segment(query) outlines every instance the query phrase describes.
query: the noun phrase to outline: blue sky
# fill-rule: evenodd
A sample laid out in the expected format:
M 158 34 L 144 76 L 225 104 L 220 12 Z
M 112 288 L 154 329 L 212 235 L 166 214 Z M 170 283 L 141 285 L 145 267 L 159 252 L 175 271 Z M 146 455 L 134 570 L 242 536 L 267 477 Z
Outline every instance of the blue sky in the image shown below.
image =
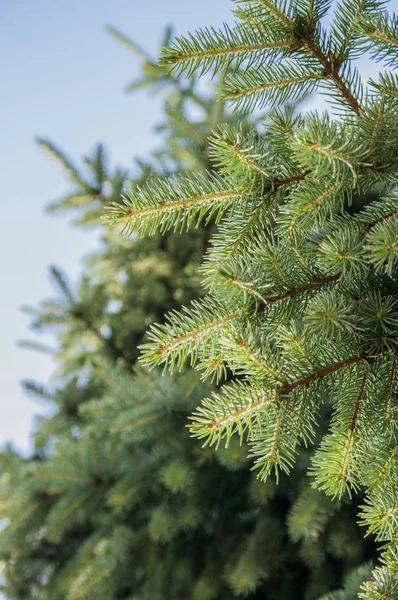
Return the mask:
M 0 70 L 2 82 L 0 101 L 1 212 L 3 219 L 0 239 L 1 285 L 0 362 L 1 400 L 0 445 L 10 439 L 19 449 L 28 450 L 33 415 L 42 409 L 23 394 L 19 382 L 25 377 L 47 382 L 54 367 L 50 358 L 16 347 L 16 340 L 36 337 L 28 331 L 29 318 L 19 311 L 22 304 L 34 305 L 52 293 L 47 277 L 47 265 L 60 265 L 74 279 L 78 273 L 82 256 L 97 246 L 96 233 L 71 229 L 65 218 L 45 215 L 43 211 L 47 203 L 66 193 L 67 185 L 61 171 L 35 145 L 34 136 L 49 137 L 76 160 L 101 140 L 109 148 L 112 162 L 129 167 L 133 156 L 143 155 L 157 144 L 151 129 L 160 116 L 159 102 L 143 94 L 131 96 L 122 93 L 124 85 L 133 78 L 138 68 L 135 58 L 104 31 L 105 23 L 117 27 L 155 55 L 165 25 L 171 22 L 179 33 L 209 24 L 215 25 L 231 19 L 232 0 L 148 0 L 142 3 L 135 0 L 18 0 L 4 1 L 0 2 Z

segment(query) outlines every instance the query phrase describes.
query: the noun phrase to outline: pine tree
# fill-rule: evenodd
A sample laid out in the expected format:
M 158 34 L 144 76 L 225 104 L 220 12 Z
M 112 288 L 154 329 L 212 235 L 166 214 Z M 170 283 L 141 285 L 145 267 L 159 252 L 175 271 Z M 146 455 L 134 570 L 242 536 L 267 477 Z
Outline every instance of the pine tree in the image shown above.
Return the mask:
M 210 230 L 200 228 L 183 236 L 170 234 L 130 241 L 103 227 L 102 249 L 88 258 L 84 275 L 75 289 L 57 267 L 50 268 L 56 297 L 31 310 L 34 330 L 56 327 L 58 370 L 51 385 L 25 381 L 26 390 L 50 408 L 51 416 L 41 416 L 35 426 L 35 448 L 32 457 L 22 457 L 10 449 L 1 454 L 1 515 L 8 523 L 0 535 L 0 555 L 5 564 L 1 588 L 8 599 L 75 600 L 80 598 L 113 599 L 197 598 L 266 597 L 314 599 L 339 585 L 349 571 L 372 556 L 372 543 L 363 543 L 355 525 L 356 506 L 343 501 L 335 504 L 311 490 L 304 476 L 311 453 L 305 454 L 291 479 L 276 486 L 271 480 L 265 485 L 249 472 L 245 449 L 232 439 L 229 450 L 200 449 L 185 428 L 187 414 L 197 407 L 202 397 L 210 392 L 210 383 L 201 383 L 197 374 L 187 369 L 181 377 L 161 375 L 136 366 L 137 348 L 149 323 L 159 320 L 164 310 L 174 309 L 200 293 L 197 268 Z M 232 127 L 240 118 L 223 111 L 210 89 L 205 95 L 166 74 L 142 52 L 146 84 L 166 93 L 166 123 L 160 127 L 167 141 L 165 151 L 159 151 L 147 162 L 140 161 L 134 175 L 123 169 L 109 167 L 105 150 L 101 145 L 78 166 L 48 140 L 38 140 L 42 148 L 58 161 L 70 178 L 72 191 L 50 206 L 50 211 L 75 212 L 78 227 L 97 224 L 104 206 L 116 198 L 125 185 L 143 185 L 165 170 L 212 168 L 204 141 L 221 117 Z M 193 98 L 204 106 L 199 121 L 188 113 L 182 123 L 177 117 Z M 115 32 L 130 48 L 137 50 L 132 42 Z M 192 131 L 200 135 L 200 143 L 192 144 Z M 350 576 L 351 586 L 359 585 L 354 573 Z M 240 126 L 247 132 L 246 120 Z
M 192 415 L 191 434 L 214 447 L 233 444 L 236 437 L 247 444 L 260 480 L 290 472 L 305 448 L 315 444 L 323 407 L 332 407 L 329 428 L 317 446 L 308 470 L 313 487 L 340 501 L 365 492 L 359 515 L 361 525 L 382 544 L 382 562 L 359 595 L 367 600 L 398 598 L 397 497 L 397 373 L 396 364 L 398 313 L 397 169 L 398 81 L 395 71 L 398 59 L 398 27 L 396 15 L 387 13 L 385 3 L 377 0 L 340 0 L 327 30 L 323 22 L 330 9 L 329 0 L 237 0 L 237 23 L 232 27 L 202 29 L 177 39 L 163 50 L 160 64 L 175 74 L 224 73 L 217 96 L 248 116 L 266 107 L 270 108 L 264 127 L 223 124 L 214 130 L 210 143 L 213 168 L 206 174 L 181 175 L 133 189 L 106 211 L 108 222 L 140 235 L 191 230 L 202 222 L 217 222 L 201 269 L 206 295 L 181 311 L 168 313 L 165 324 L 154 325 L 143 348 L 142 364 L 179 370 L 187 362 L 217 382 L 228 379 L 222 389 L 212 393 Z M 327 95 L 330 110 L 326 113 L 298 111 L 286 104 L 313 92 Z M 365 52 L 383 67 L 377 79 L 363 83 L 353 62 Z

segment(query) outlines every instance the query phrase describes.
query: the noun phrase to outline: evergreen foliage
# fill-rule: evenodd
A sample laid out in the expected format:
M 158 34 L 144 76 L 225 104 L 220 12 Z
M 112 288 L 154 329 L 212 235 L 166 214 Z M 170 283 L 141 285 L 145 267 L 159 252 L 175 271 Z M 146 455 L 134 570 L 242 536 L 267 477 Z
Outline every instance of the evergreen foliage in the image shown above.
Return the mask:
M 190 370 L 179 377 L 150 372 L 136 365 L 137 349 L 149 324 L 161 319 L 162 314 L 200 294 L 198 266 L 208 238 L 208 229 L 201 228 L 187 234 L 128 240 L 103 227 L 101 249 L 86 259 L 85 271 L 77 286 L 72 286 L 58 267 L 49 269 L 56 297 L 42 302 L 37 308 L 25 308 L 33 317 L 33 330 L 55 330 L 57 371 L 49 385 L 26 380 L 25 390 L 50 409 L 36 422 L 33 456 L 23 458 L 10 448 L 0 455 L 1 514 L 4 528 L 0 536 L 0 555 L 4 565 L 1 589 L 8 599 L 73 600 L 88 598 L 102 600 L 174 598 L 219 599 L 234 597 L 260 598 L 269 595 L 287 599 L 299 596 L 310 600 L 339 585 L 346 573 L 373 555 L 372 543 L 363 542 L 355 524 L 356 507 L 345 502 L 333 503 L 311 490 L 304 476 L 310 456 L 306 454 L 292 478 L 276 487 L 271 480 L 265 485 L 249 472 L 245 449 L 234 438 L 227 450 L 200 449 L 185 427 L 188 414 L 195 409 L 211 387 Z M 226 131 L 233 132 L 239 118 L 223 111 L 210 88 L 204 93 L 169 76 L 141 51 L 144 73 L 140 86 L 164 92 L 166 120 L 159 128 L 165 139 L 165 147 L 132 170 L 110 167 L 104 147 L 100 145 L 77 166 L 54 144 L 40 138 L 39 145 L 62 166 L 71 183 L 72 191 L 49 207 L 51 212 L 62 211 L 76 215 L 75 224 L 82 227 L 97 224 L 103 208 L 116 198 L 125 185 L 142 186 L 156 175 L 199 168 L 218 177 L 204 142 L 220 118 Z M 201 117 L 193 117 L 187 106 L 191 101 L 202 107 Z M 193 319 L 203 316 L 203 301 L 199 301 Z M 246 120 L 238 124 L 242 136 L 250 131 Z M 209 315 L 217 308 L 208 304 Z M 181 123 L 177 115 L 187 115 Z
M 153 183 L 136 190 L 130 190 L 122 203 L 116 202 L 105 213 L 110 224 L 123 222 L 125 231 L 143 234 L 196 227 L 203 218 L 215 215 L 219 227 L 210 242 L 201 271 L 208 296 L 179 312 L 170 312 L 164 325 L 154 325 L 143 348 L 142 363 L 180 369 L 187 360 L 217 382 L 226 377 L 227 383 L 202 402 L 192 415 L 191 433 L 209 445 L 232 444 L 235 437 L 247 444 L 260 480 L 291 471 L 302 450 L 316 442 L 323 407 L 333 407 L 329 427 L 317 446 L 308 471 L 314 488 L 340 500 L 365 492 L 359 518 L 366 531 L 383 543 L 382 565 L 374 570 L 372 579 L 362 586 L 361 599 L 397 599 L 397 407 L 398 243 L 397 239 L 398 83 L 394 70 L 397 60 L 397 18 L 387 12 L 386 4 L 377 0 L 345 0 L 337 3 L 327 30 L 323 20 L 330 8 L 327 0 L 237 0 L 237 25 L 220 30 L 206 29 L 178 39 L 163 50 L 160 65 L 176 75 L 223 71 L 217 97 L 247 115 L 265 107 L 271 108 L 263 127 L 222 126 L 215 129 L 211 141 L 211 158 L 219 173 L 208 178 L 189 175 Z M 286 104 L 316 90 L 327 96 L 330 110 L 326 113 L 298 111 Z M 377 80 L 364 84 L 353 63 L 364 51 L 384 68 Z

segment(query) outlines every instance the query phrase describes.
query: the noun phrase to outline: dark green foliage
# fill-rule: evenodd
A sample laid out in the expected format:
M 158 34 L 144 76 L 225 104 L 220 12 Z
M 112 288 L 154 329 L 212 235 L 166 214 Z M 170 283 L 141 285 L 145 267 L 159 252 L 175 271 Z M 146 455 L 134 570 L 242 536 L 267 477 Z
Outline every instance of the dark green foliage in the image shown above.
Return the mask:
M 389 509 L 394 496 L 379 496 L 377 484 L 381 473 L 395 473 L 395 452 L 387 429 L 365 484 L 375 492 L 370 502 L 362 498 L 332 500 L 312 488 L 306 475 L 314 450 L 302 449 L 292 475 L 263 483 L 250 468 L 247 445 L 233 433 L 257 435 L 251 450 L 263 475 L 271 469 L 264 457 L 264 445 L 275 445 L 269 424 L 279 420 L 284 437 L 274 450 L 276 472 L 290 467 L 295 457 L 292 432 L 303 441 L 319 441 L 327 428 L 332 406 L 321 407 L 322 377 L 312 383 L 320 397 L 284 388 L 288 370 L 292 382 L 343 353 L 350 361 L 346 327 L 355 342 L 365 336 L 369 347 L 394 343 L 395 306 L 376 295 L 366 302 L 343 303 L 347 290 L 333 287 L 343 273 L 362 273 L 361 242 L 369 233 L 366 223 L 392 209 L 377 205 L 358 216 L 362 223 L 354 245 L 348 216 L 310 240 L 297 236 L 293 246 L 284 247 L 270 229 L 269 217 L 291 223 L 314 190 L 302 179 L 287 131 L 305 126 L 292 107 L 282 112 L 243 118 L 229 114 L 215 99 L 213 87 L 201 94 L 196 83 L 181 82 L 124 36 L 112 31 L 143 60 L 143 77 L 129 87 L 171 91 L 165 98 L 164 147 L 146 162 L 138 161 L 134 172 L 110 168 L 102 145 L 77 168 L 55 145 L 43 139 L 38 143 L 63 165 L 74 187 L 70 194 L 50 206 L 51 211 L 75 212 L 77 226 L 99 224 L 102 211 L 116 201 L 126 185 L 133 189 L 121 211 L 134 209 L 142 203 L 172 207 L 183 198 L 223 192 L 230 181 L 233 199 L 210 207 L 210 224 L 184 233 L 129 240 L 119 233 L 134 226 L 120 215 L 118 228 L 102 228 L 102 247 L 87 259 L 85 272 L 75 289 L 57 268 L 51 268 L 56 297 L 31 310 L 34 330 L 54 328 L 57 338 L 57 370 L 51 387 L 27 381 L 24 387 L 51 408 L 51 415 L 36 422 L 34 455 L 24 459 L 9 448 L 0 455 L 1 517 L 5 519 L 0 539 L 0 557 L 5 564 L 1 588 L 9 600 L 148 600 L 167 599 L 220 600 L 235 597 L 313 600 L 341 586 L 348 600 L 368 574 L 367 560 L 375 557 L 372 539 L 364 541 L 356 520 L 359 506 L 381 540 L 392 534 L 388 521 L 379 533 L 376 511 Z M 270 22 L 275 39 L 286 34 L 293 20 L 304 15 L 301 3 L 279 23 L 282 7 L 264 3 L 241 2 L 237 14 L 247 20 Z M 267 322 L 273 337 L 257 324 L 264 314 L 264 300 L 286 293 L 286 277 L 294 279 L 294 290 L 313 281 L 301 322 L 285 322 L 300 306 L 291 290 L 281 311 L 276 304 Z M 184 371 L 177 376 L 136 366 L 137 349 L 150 325 L 160 320 L 166 310 L 170 314 L 169 325 L 152 326 L 152 340 L 145 339 L 147 364 L 167 363 Z M 180 228 L 205 215 L 201 208 L 184 214 L 182 206 L 163 222 L 163 229 Z M 335 370 L 333 384 L 341 386 L 349 403 L 364 374 L 356 363 L 348 382 Z M 214 380 L 236 374 L 237 379 L 219 390 L 182 365 L 187 358 Z M 369 587 L 393 585 L 394 552 L 387 550 L 388 568 L 378 569 Z M 193 432 L 219 444 L 225 434 L 229 447 L 202 447 L 188 434 L 187 417 L 194 412 Z M 331 192 L 316 215 L 317 224 L 347 200 Z M 368 381 L 381 397 L 393 385 L 385 375 L 394 367 L 387 359 L 382 363 L 384 388 L 369 372 Z M 268 406 L 268 391 L 276 386 L 291 394 L 284 409 L 281 403 Z M 202 268 L 198 268 L 216 218 L 223 215 Z M 205 60 L 203 68 L 232 66 L 228 57 Z M 336 159 L 330 168 L 350 176 L 353 167 Z M 297 196 L 279 215 L 274 205 L 285 201 L 287 189 Z M 378 238 L 367 237 L 370 257 L 380 252 Z M 321 18 L 327 5 L 315 5 L 308 20 Z M 255 123 L 267 119 L 268 138 L 261 137 Z M 201 118 L 192 118 L 188 106 L 191 101 L 202 109 Z M 266 47 L 255 54 L 250 66 L 268 56 Z M 355 457 L 365 465 L 374 445 Z M 216 41 L 217 49 L 233 35 L 227 30 Z M 244 38 L 250 44 L 263 34 L 262 28 Z M 141 224 L 151 231 L 161 213 Z M 180 315 L 176 308 L 196 298 L 194 304 Z M 351 146 L 353 161 L 362 159 L 362 150 Z M 336 262 L 336 248 L 346 248 L 344 259 Z M 373 322 L 375 310 L 384 312 L 383 322 Z M 335 316 L 322 328 L 324 310 Z M 303 322 L 313 334 L 302 340 Z M 201 171 L 191 179 L 178 171 Z M 340 419 L 344 424 L 351 415 L 342 409 Z M 311 220 L 302 223 L 304 232 L 312 229 Z M 395 403 L 391 402 L 392 425 L 395 421 Z M 201 299 L 201 281 L 209 293 Z M 385 79 L 381 85 L 393 87 L 393 80 Z M 151 197 L 166 190 L 164 198 Z M 190 69 L 201 61 L 187 62 Z M 325 116 L 325 126 L 335 131 Z M 211 150 L 205 143 L 211 134 Z
M 228 379 L 227 384 L 204 401 L 193 414 L 191 432 L 208 444 L 228 447 L 236 435 L 246 441 L 260 479 L 290 471 L 305 448 L 316 444 L 309 469 L 312 486 L 339 500 L 365 493 L 359 522 L 384 543 L 383 566 L 374 571 L 373 579 L 361 591 L 362 598 L 397 599 L 396 522 L 397 473 L 396 468 L 398 383 L 396 365 L 398 322 L 397 204 L 398 146 L 398 87 L 395 73 L 397 48 L 397 17 L 387 12 L 385 3 L 374 0 L 347 0 L 337 3 L 328 30 L 323 21 L 331 3 L 324 0 L 237 0 L 237 25 L 224 31 L 202 30 L 177 40 L 162 53 L 161 64 L 175 74 L 225 70 L 218 96 L 246 115 L 266 106 L 272 107 L 262 128 L 241 129 L 223 124 L 213 135 L 210 155 L 221 174 L 216 190 L 208 190 L 195 176 L 184 176 L 184 201 L 175 196 L 174 179 L 145 187 L 138 193 L 131 190 L 127 204 L 116 203 L 105 213 L 111 224 L 125 219 L 126 229 L 142 234 L 195 224 L 206 214 L 217 214 L 219 223 L 201 268 L 208 296 L 202 301 L 166 317 L 166 325 L 154 325 L 143 348 L 142 364 L 181 368 L 186 359 L 213 380 Z M 329 112 L 298 112 L 286 104 L 318 89 L 329 98 Z M 366 51 L 390 70 L 384 70 L 377 80 L 363 84 L 353 62 Z M 334 406 L 327 433 L 318 442 L 323 406 Z

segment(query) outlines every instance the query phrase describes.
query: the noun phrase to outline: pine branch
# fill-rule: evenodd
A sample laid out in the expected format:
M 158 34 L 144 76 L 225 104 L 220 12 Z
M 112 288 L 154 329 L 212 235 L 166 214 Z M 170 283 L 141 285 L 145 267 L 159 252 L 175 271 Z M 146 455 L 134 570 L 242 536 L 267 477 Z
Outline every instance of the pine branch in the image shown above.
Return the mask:
M 383 3 L 373 0 L 350 0 L 339 2 L 335 10 L 335 14 L 330 33 L 330 43 L 333 45 L 335 54 L 338 56 L 338 63 L 340 64 L 349 58 L 357 57 L 363 50 L 363 45 L 358 38 L 358 24 L 361 18 L 365 14 L 371 14 L 380 9 Z
M 289 394 L 297 388 L 302 387 L 306 387 L 312 383 L 326 376 L 356 364 L 364 360 L 365 357 L 361 355 L 356 355 L 336 363 L 328 365 L 325 367 L 291 383 L 284 385 L 278 392 L 278 396 L 284 396 Z
M 127 49 L 131 51 L 139 57 L 147 61 L 151 61 L 151 60 L 147 53 L 128 37 L 123 33 L 114 27 L 109 25 L 106 26 L 106 31 L 119 42 L 123 44 Z
M 278 188 L 292 186 L 308 177 L 308 172 L 298 173 L 290 173 L 288 169 L 285 176 L 280 176 L 282 164 L 274 165 L 274 157 L 267 147 L 265 140 L 260 140 L 258 133 L 254 128 L 250 128 L 248 132 L 243 132 L 241 127 L 233 128 L 227 124 L 223 124 L 215 135 L 209 140 L 212 151 L 211 155 L 217 168 L 221 169 L 238 180 L 255 182 L 257 186 L 263 189 L 264 194 L 267 190 L 267 181 L 269 190 L 275 192 Z M 256 181 L 260 175 L 260 182 Z
M 276 57 L 280 53 L 287 53 L 296 42 L 293 38 L 278 32 L 270 31 L 268 39 L 265 39 L 260 28 L 247 28 L 237 25 L 233 28 L 224 23 L 224 31 L 211 28 L 198 30 L 186 37 L 180 37 L 175 39 L 171 47 L 164 47 L 158 63 L 162 66 L 170 66 L 174 75 L 179 75 L 185 71 L 189 77 L 198 69 L 201 76 L 211 70 L 217 72 L 228 67 L 233 64 L 234 70 L 242 66 L 248 68 L 268 58 Z
M 294 21 L 288 16 L 284 10 L 286 3 L 269 0 L 256 0 L 259 5 L 264 8 L 275 17 L 276 20 L 280 21 L 282 25 L 286 26 L 288 28 L 293 29 L 295 25 Z
M 250 331 L 244 338 L 237 338 L 235 335 L 230 338 L 221 338 L 221 344 L 228 361 L 229 366 L 234 373 L 252 377 L 256 379 L 265 380 L 269 383 L 283 387 L 287 383 L 280 373 L 283 365 L 281 358 L 264 345 L 261 344 L 261 336 Z M 253 349 L 262 347 L 263 351 L 255 350 Z
M 333 274 L 335 275 L 326 276 L 322 278 L 317 279 L 297 287 L 274 295 L 265 297 L 265 302 L 268 307 L 270 304 L 277 303 L 281 301 L 289 298 L 293 298 L 298 295 L 306 292 L 313 289 L 317 289 L 329 283 L 336 281 L 340 278 L 341 274 Z
M 360 32 L 367 36 L 372 42 L 369 46 L 371 49 L 373 59 L 380 60 L 386 60 L 387 65 L 395 67 L 398 60 L 398 25 L 395 13 L 390 16 L 387 12 L 383 13 L 378 12 L 373 17 L 361 19 L 358 26 Z
M 350 0 L 338 3 L 329 34 L 323 29 L 321 21 L 330 6 L 327 0 L 240 0 L 236 14 L 244 23 L 218 30 L 210 28 L 177 40 L 172 48 L 164 51 L 163 59 L 177 72 L 200 73 L 232 67 L 223 77 L 219 95 L 252 116 L 256 127 L 236 126 L 237 119 L 228 116 L 211 140 L 212 180 L 158 182 L 148 193 L 139 189 L 130 206 L 114 209 L 115 222 L 127 218 L 126 231 L 177 230 L 215 215 L 218 227 L 202 270 L 209 297 L 181 314 L 171 312 L 168 324 L 152 328 L 152 340 L 144 349 L 144 362 L 181 368 L 187 358 L 206 376 L 232 378 L 230 383 L 205 401 L 192 417 L 191 433 L 208 444 L 230 443 L 233 435 L 248 441 L 260 479 L 290 471 L 302 446 L 314 444 L 321 408 L 332 401 L 334 412 L 328 433 L 322 437 L 311 467 L 315 486 L 333 496 L 350 495 L 367 486 L 374 523 L 378 494 L 396 480 L 397 382 L 395 363 L 398 316 L 397 294 L 398 218 L 395 193 L 398 165 L 396 146 L 398 81 L 393 73 L 384 73 L 366 89 L 351 62 L 369 48 L 375 58 L 395 62 L 394 41 L 395 16 L 385 15 L 379 0 Z M 318 88 L 330 95 L 335 115 L 299 112 L 296 105 L 268 112 L 263 130 L 253 112 L 267 105 L 293 103 Z M 377 581 L 369 593 L 393 590 L 388 578 L 395 568 L 391 562 L 374 576 Z M 306 539 L 302 551 L 309 561 L 314 542 Z M 396 520 L 381 518 L 392 525 L 387 534 L 396 538 Z M 165 515 L 168 535 L 172 528 Z M 370 467 L 369 455 L 377 457 Z
M 86 190 L 89 187 L 87 183 L 83 178 L 78 170 L 64 153 L 59 149 L 51 142 L 43 138 L 37 138 L 36 141 L 39 146 L 53 158 L 56 160 L 56 161 L 66 172 L 71 181 L 72 181 Z
M 204 445 L 210 444 L 218 446 L 225 437 L 227 447 L 233 434 L 238 433 L 242 441 L 246 429 L 252 437 L 257 418 L 261 411 L 276 399 L 273 391 L 268 392 L 262 388 L 251 386 L 241 382 L 235 382 L 228 386 L 224 386 L 219 393 L 213 393 L 212 397 L 203 401 L 201 406 L 193 414 L 191 418 L 193 423 L 190 427 L 191 434 L 195 437 L 206 440 Z
M 214 174 L 211 178 L 200 173 L 192 176 L 182 176 L 168 181 L 158 180 L 143 187 L 128 191 L 121 204 L 114 203 L 106 211 L 105 219 L 111 224 L 123 224 L 123 230 L 126 234 L 137 230 L 141 235 L 152 234 L 159 230 L 162 234 L 171 229 L 182 231 L 192 226 L 195 221 L 197 226 L 204 218 L 208 222 L 213 217 L 220 219 L 223 213 L 230 209 L 238 202 L 251 202 L 253 197 L 253 191 L 248 187 L 237 188 Z
M 199 302 L 195 301 L 190 309 L 184 308 L 182 313 L 172 312 L 168 314 L 166 324 L 153 326 L 149 334 L 151 342 L 141 345 L 143 353 L 141 361 L 144 365 L 149 366 L 164 364 L 171 369 L 181 369 L 187 358 L 190 357 L 191 366 L 208 355 L 214 355 L 218 344 L 219 337 L 227 326 L 242 315 L 242 311 L 238 309 L 229 310 L 224 306 L 215 304 L 209 297 Z
M 366 535 L 372 534 L 376 536 L 376 541 L 390 541 L 394 539 L 396 535 L 396 530 L 398 526 L 398 505 L 393 485 L 391 481 L 385 481 L 382 485 L 374 490 L 365 500 L 366 504 L 362 506 L 362 510 L 359 515 L 362 520 L 361 525 L 367 526 L 367 530 Z
M 252 111 L 254 107 L 261 109 L 267 105 L 284 104 L 287 100 L 292 101 L 313 91 L 320 80 L 324 79 L 325 75 L 321 72 L 310 72 L 293 63 L 286 66 L 282 65 L 267 67 L 260 66 L 254 70 L 228 74 L 219 91 L 219 99 L 223 101 L 230 100 L 236 108 L 242 111 Z
M 61 293 L 67 300 L 70 305 L 72 305 L 75 303 L 75 299 L 71 290 L 68 282 L 65 275 L 59 268 L 55 266 L 51 266 L 49 270 L 50 270 L 50 274 L 52 281 L 57 287 Z
M 364 249 L 367 255 L 369 262 L 373 264 L 376 270 L 384 270 L 387 274 L 392 275 L 398 256 L 398 246 L 397 242 L 398 236 L 398 217 L 394 210 L 394 214 L 390 213 L 383 218 L 383 220 L 374 225 L 371 231 L 367 234 Z
M 394 99 L 398 98 L 398 74 L 391 73 L 387 71 L 379 73 L 379 77 L 378 81 L 372 80 L 369 81 L 370 85 L 383 94 L 389 97 Z

